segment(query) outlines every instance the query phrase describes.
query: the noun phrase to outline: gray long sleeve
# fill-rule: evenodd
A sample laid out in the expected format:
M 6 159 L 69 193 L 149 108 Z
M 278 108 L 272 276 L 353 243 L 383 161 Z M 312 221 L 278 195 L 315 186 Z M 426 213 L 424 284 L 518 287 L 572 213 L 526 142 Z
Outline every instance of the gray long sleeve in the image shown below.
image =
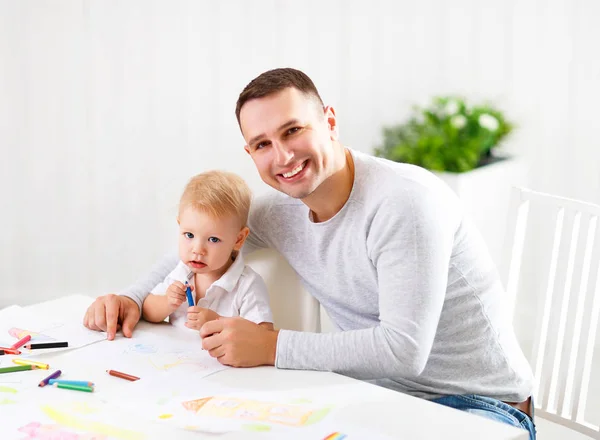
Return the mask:
M 417 167 L 395 163 L 352 151 L 355 162 L 355 181 L 350 197 L 342 209 L 330 221 L 313 223 L 308 209 L 302 202 L 280 194 L 269 195 L 258 202 L 250 226 L 262 242 L 280 252 L 298 274 L 305 287 L 325 308 L 339 332 L 328 334 L 319 334 L 281 330 L 278 337 L 276 363 L 277 368 L 304 369 L 333 371 L 422 397 L 431 398 L 447 394 L 482 394 L 508 401 L 522 401 L 531 394 L 532 374 L 516 340 L 509 317 L 503 313 L 504 292 L 495 268 L 481 237 L 464 215 L 459 201 L 449 188 L 429 172 Z
M 180 261 L 176 253 L 170 253 L 165 255 L 159 260 L 155 264 L 148 273 L 143 276 L 127 288 L 119 292 L 120 295 L 126 296 L 134 300 L 141 309 L 144 300 L 155 286 L 162 282 L 165 278 L 177 265 Z

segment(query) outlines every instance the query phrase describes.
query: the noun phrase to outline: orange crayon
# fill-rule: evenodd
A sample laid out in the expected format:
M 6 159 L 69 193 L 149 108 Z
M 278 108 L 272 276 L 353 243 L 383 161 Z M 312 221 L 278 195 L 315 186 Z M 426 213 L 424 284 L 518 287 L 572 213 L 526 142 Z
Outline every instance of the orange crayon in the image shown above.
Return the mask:
M 121 372 L 114 370 L 106 370 L 107 373 L 112 376 L 117 377 L 131 381 L 136 381 L 140 379 L 139 377 L 134 376 Z

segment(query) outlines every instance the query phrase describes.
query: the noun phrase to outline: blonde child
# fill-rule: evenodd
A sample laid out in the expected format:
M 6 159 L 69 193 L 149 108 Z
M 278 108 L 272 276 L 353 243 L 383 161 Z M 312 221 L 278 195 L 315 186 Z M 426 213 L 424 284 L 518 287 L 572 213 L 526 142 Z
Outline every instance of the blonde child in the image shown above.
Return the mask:
M 239 316 L 271 329 L 273 328 L 267 288 L 262 278 L 249 267 L 245 265 L 240 251 L 250 231 L 246 225 L 251 201 L 251 192 L 243 179 L 232 173 L 220 171 L 209 171 L 191 178 L 181 197 L 178 216 L 179 232 L 179 263 L 163 282 L 157 285 L 143 302 L 142 311 L 144 319 L 151 322 L 161 322 L 168 316 L 173 325 L 199 330 L 204 323 L 224 316 L 228 317 Z M 189 307 L 186 296 L 186 280 L 192 290 L 195 305 Z

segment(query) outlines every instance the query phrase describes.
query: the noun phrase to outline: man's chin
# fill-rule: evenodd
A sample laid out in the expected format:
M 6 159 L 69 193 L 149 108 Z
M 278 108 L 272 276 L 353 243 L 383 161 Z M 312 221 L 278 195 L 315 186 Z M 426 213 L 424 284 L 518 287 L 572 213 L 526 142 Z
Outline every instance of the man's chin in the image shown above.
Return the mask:
M 279 188 L 279 191 L 282 192 L 292 198 L 301 200 L 304 199 L 309 196 L 315 191 L 313 190 L 299 189 L 295 189 Z
M 316 189 L 311 186 L 307 187 L 306 185 L 288 185 L 277 182 L 277 185 L 270 185 L 275 189 L 287 195 L 292 198 L 301 200 L 311 195 Z

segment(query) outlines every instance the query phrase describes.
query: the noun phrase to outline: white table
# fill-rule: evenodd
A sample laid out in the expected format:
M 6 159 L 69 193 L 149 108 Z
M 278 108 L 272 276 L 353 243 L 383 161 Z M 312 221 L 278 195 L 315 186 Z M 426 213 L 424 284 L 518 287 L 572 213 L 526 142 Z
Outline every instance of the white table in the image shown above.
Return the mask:
M 451 440 L 480 439 L 484 438 L 489 440 L 528 439 L 527 432 L 483 418 L 349 378 L 334 373 L 306 371 L 280 370 L 273 367 L 260 367 L 247 369 L 228 369 L 206 377 L 202 381 L 248 390 L 279 390 L 296 389 L 300 387 L 322 387 L 332 385 L 347 385 L 356 391 L 355 400 L 340 410 L 336 421 L 341 430 L 353 427 L 371 431 L 370 438 L 376 439 L 378 435 L 412 440 L 441 438 Z M 181 430 L 162 424 L 152 424 L 142 419 L 128 419 L 128 428 L 142 430 L 147 433 L 151 425 L 151 438 L 204 438 L 204 435 Z M 73 317 L 74 311 L 70 310 L 66 298 L 33 305 L 28 307 L 32 312 Z M 263 435 L 237 434 L 218 436 L 223 439 L 246 438 L 262 438 Z M 95 350 L 93 345 L 78 350 L 78 355 L 93 357 Z M 59 368 L 61 359 L 65 354 L 57 353 L 46 358 Z M 97 344 L 111 344 L 108 340 Z M 151 325 L 142 322 L 143 327 Z M 367 399 L 368 404 L 360 403 Z M 0 410 L 0 426 L 2 416 Z

